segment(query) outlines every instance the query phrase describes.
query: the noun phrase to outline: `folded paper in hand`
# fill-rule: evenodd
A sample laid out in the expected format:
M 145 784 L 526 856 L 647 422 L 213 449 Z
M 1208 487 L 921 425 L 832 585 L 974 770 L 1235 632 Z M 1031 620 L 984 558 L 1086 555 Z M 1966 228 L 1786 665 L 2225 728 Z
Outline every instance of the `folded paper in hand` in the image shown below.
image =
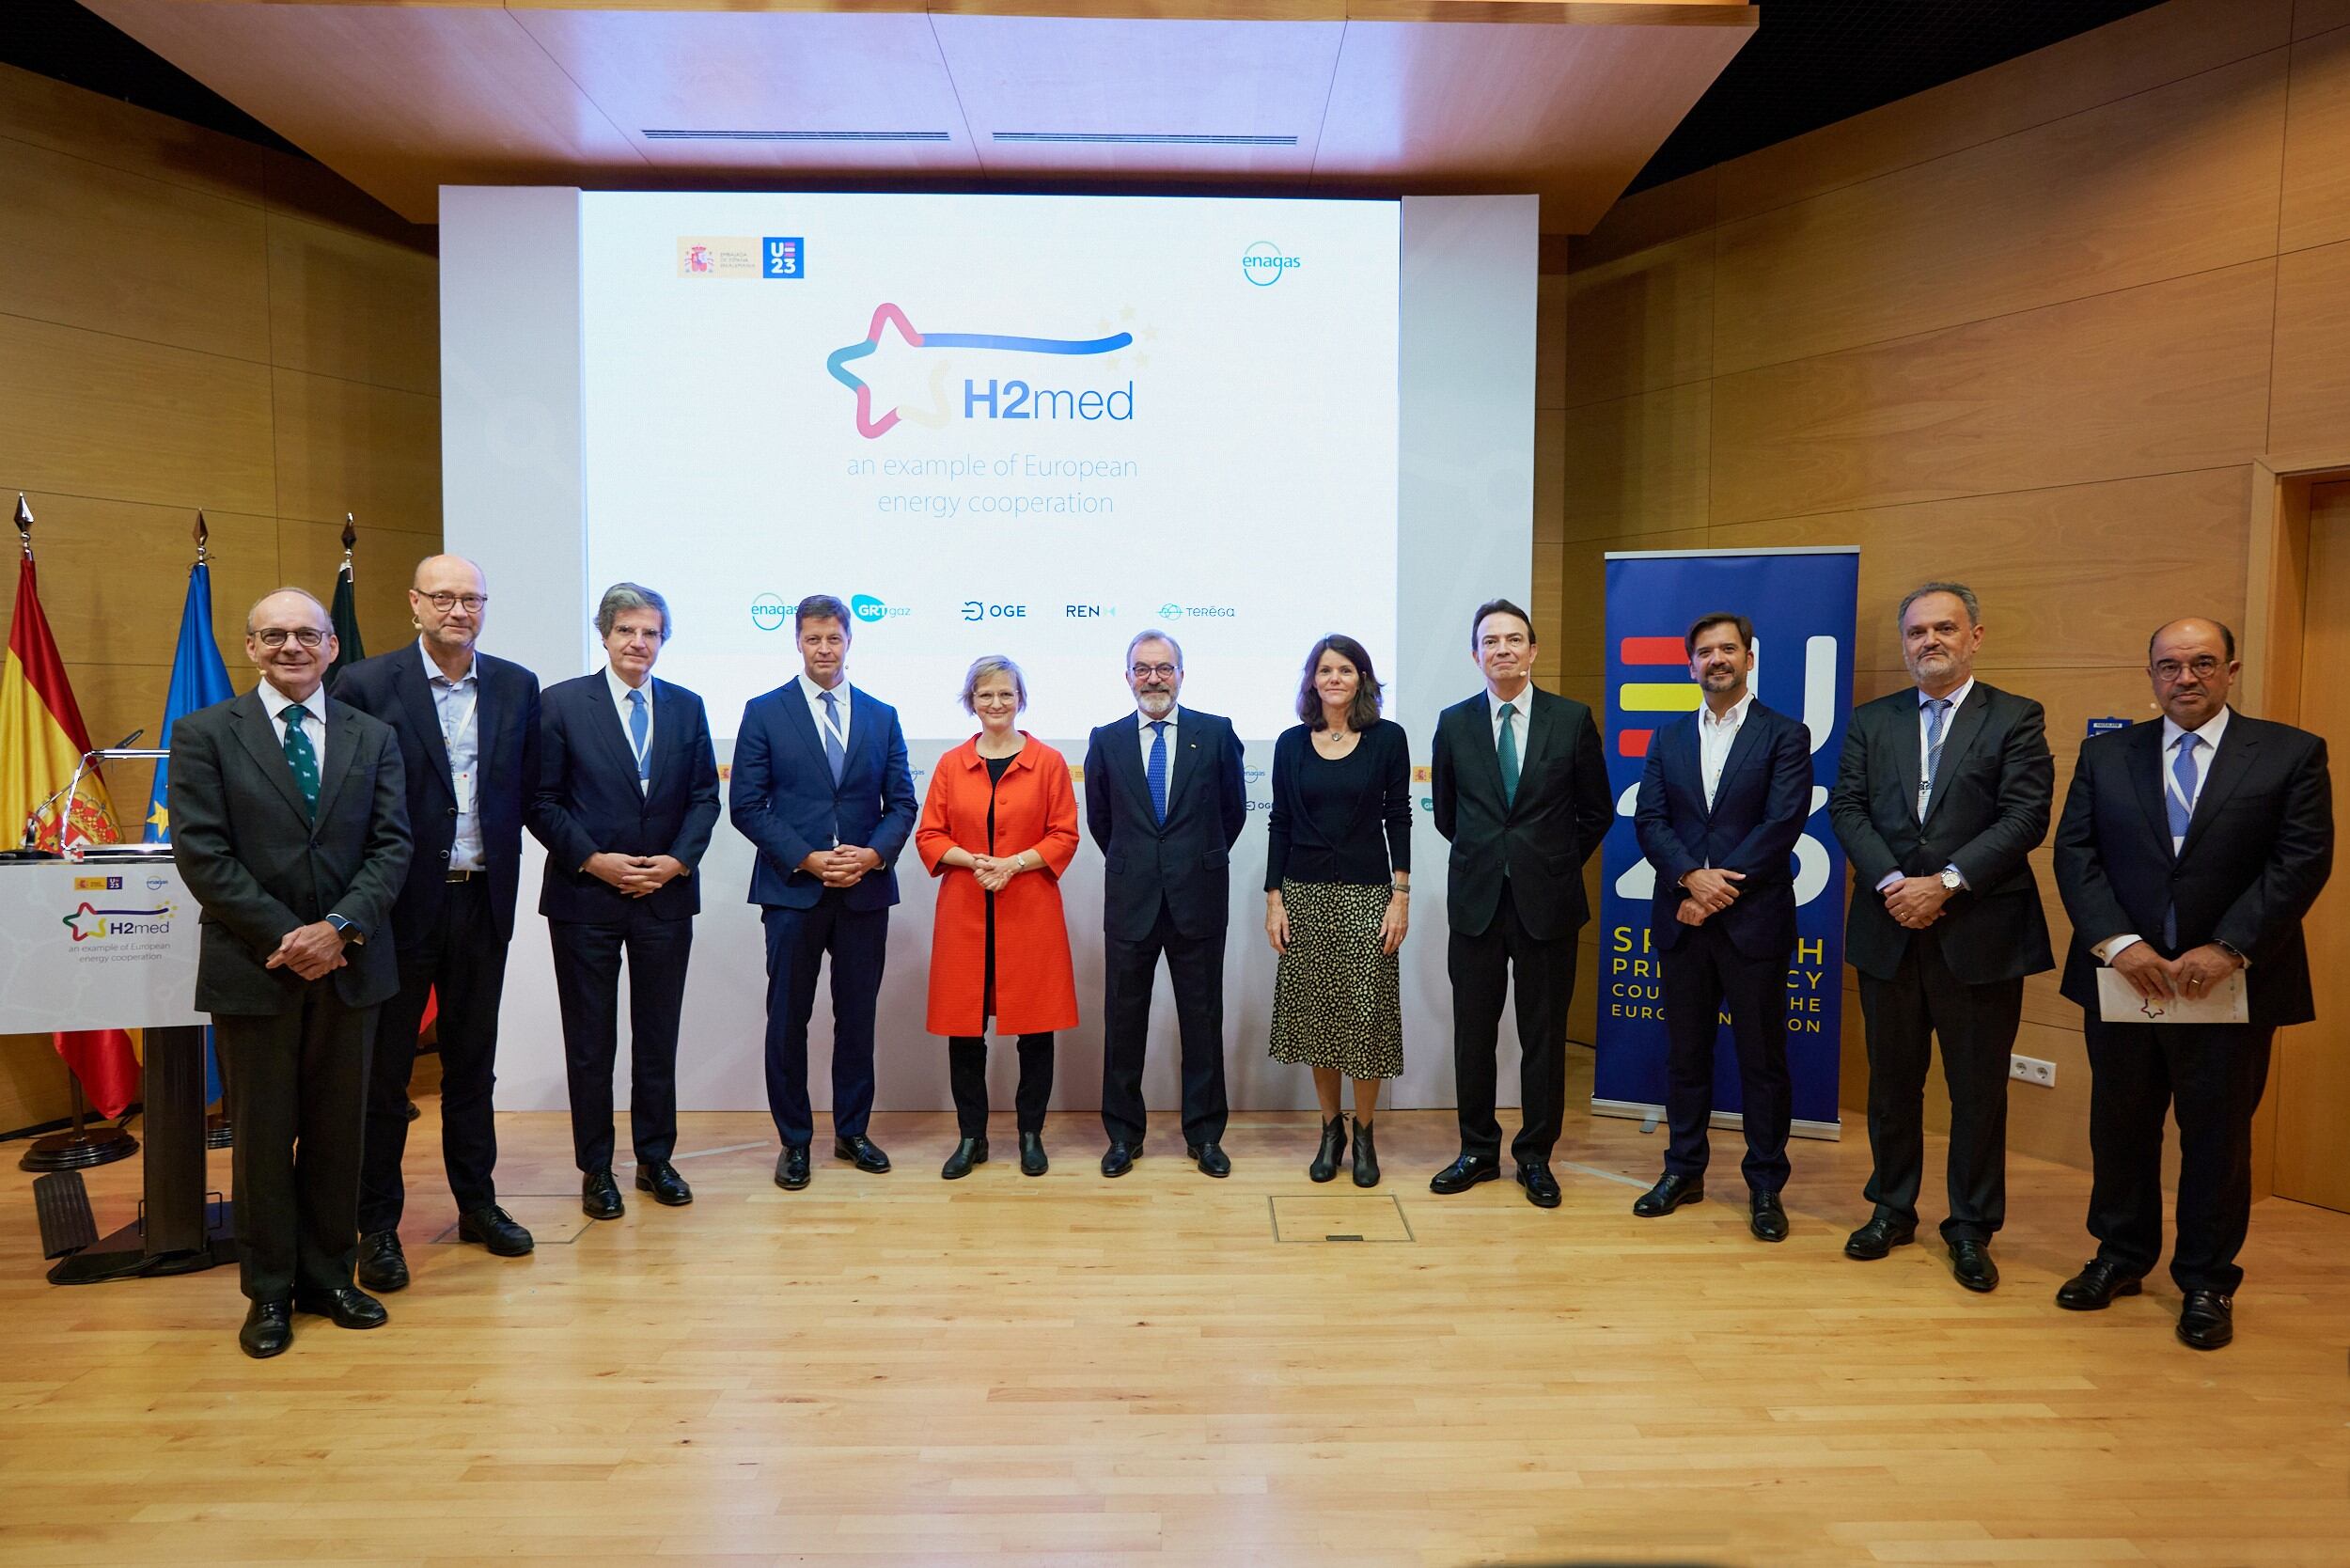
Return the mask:
M 2101 1019 L 2107 1023 L 2215 1024 L 2243 1024 L 2248 1021 L 2245 975 L 2240 969 L 2225 977 L 2205 996 L 2192 998 L 2178 996 L 2149 999 L 2139 996 L 2123 975 L 2112 968 L 2099 968 L 2096 973 Z

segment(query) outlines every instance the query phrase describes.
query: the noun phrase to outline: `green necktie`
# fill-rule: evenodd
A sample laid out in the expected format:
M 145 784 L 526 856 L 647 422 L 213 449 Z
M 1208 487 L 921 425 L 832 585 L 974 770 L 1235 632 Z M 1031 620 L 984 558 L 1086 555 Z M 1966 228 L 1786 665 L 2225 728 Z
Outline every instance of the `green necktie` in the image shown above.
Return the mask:
M 294 704 L 284 711 L 285 728 L 284 750 L 309 815 L 314 819 L 320 792 L 320 776 L 316 751 L 302 724 L 308 716 L 306 707 Z
M 1512 720 L 1516 713 L 1513 703 L 1506 702 L 1499 709 L 1500 726 L 1497 746 L 1499 769 L 1506 805 L 1513 805 L 1520 776 L 1520 760 Z

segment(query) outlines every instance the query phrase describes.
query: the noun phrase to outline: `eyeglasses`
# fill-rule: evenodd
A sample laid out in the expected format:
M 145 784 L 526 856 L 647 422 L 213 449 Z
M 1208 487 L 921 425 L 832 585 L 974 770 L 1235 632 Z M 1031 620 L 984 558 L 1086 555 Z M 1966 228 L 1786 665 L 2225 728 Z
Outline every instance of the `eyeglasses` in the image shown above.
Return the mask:
M 459 594 L 445 592 L 435 592 L 422 595 L 435 609 L 446 614 L 460 606 L 469 613 L 478 613 L 486 604 L 488 596 L 483 594 Z
M 1140 680 L 1154 678 L 1165 680 L 1171 678 L 1178 673 L 1178 666 L 1170 664 L 1136 664 L 1131 666 L 1130 672 L 1134 679 Z
M 2156 679 L 2166 683 L 2174 682 L 2190 672 L 2197 680 L 2208 680 L 2221 669 L 2223 661 L 2209 655 L 2203 655 L 2186 662 L 2170 659 L 2157 661 L 2151 667 Z
M 317 629 L 306 627 L 297 629 L 269 628 L 260 630 L 252 634 L 265 648 L 281 649 L 290 637 L 305 649 L 317 649 L 325 639 L 327 634 Z

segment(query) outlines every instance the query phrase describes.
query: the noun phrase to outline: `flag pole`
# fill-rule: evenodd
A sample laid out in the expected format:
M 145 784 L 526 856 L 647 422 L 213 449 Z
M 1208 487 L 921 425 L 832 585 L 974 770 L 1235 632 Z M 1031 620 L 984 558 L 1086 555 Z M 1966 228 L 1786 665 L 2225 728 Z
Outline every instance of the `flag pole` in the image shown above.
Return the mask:
M 234 1141 L 233 1122 L 227 1109 L 225 1060 L 215 1058 L 216 1069 L 224 1078 L 220 1110 L 208 1112 L 204 1125 L 204 1142 L 208 1149 L 232 1148 Z M 203 510 L 198 509 L 192 532 L 196 547 L 195 570 L 206 569 L 209 564 L 209 525 Z M 205 1050 L 211 1054 L 217 1049 L 211 1028 L 206 1026 Z

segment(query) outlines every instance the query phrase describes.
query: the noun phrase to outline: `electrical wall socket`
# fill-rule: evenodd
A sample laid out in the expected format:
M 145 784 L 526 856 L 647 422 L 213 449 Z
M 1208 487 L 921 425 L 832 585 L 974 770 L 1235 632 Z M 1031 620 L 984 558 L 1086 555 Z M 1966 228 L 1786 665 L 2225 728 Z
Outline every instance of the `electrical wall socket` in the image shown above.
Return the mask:
M 2019 1055 L 2011 1055 L 2011 1077 L 2044 1088 L 2053 1088 L 2056 1080 L 2056 1067 L 2053 1062 Z

